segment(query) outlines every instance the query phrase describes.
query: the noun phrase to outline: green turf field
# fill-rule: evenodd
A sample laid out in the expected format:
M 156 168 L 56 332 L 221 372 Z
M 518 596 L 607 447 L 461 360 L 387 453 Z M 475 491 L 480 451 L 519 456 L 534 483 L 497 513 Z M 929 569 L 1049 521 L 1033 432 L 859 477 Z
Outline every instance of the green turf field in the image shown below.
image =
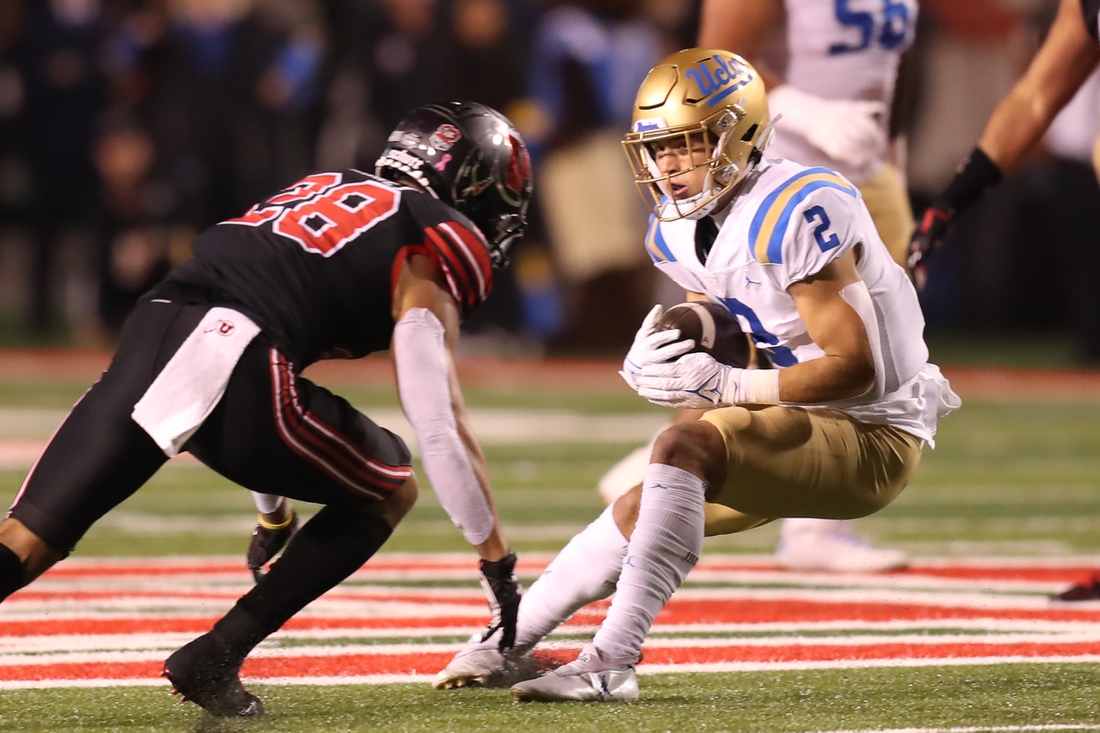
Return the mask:
M 642 701 L 632 704 L 522 704 L 512 702 L 506 691 L 471 689 L 438 693 L 426 685 L 380 685 L 321 688 L 254 687 L 274 712 L 257 720 L 221 721 L 200 715 L 192 708 L 179 705 L 163 691 L 146 688 L 117 688 L 112 690 L 16 691 L 0 695 L 0 729 L 57 733 L 87 733 L 91 731 L 155 731 L 320 733 L 390 731 L 415 733 L 556 732 L 628 733 L 633 732 L 773 732 L 972 727 L 974 733 L 997 730 L 991 726 L 1084 725 L 1097 721 L 1100 710 L 1095 691 L 1100 684 L 1100 666 L 1079 665 L 1019 665 L 1008 669 L 977 667 L 704 675 L 698 674 L 645 676 Z
M 0 691 L 0 730 L 53 731 L 531 731 L 811 731 L 970 727 L 979 732 L 999 726 L 1095 726 L 1100 731 L 1100 666 L 1090 664 L 1009 665 L 663 675 L 643 677 L 643 701 L 635 705 L 514 705 L 504 691 L 468 690 L 440 693 L 424 685 L 321 687 L 256 687 L 273 713 L 261 720 L 224 723 L 207 719 L 193 706 L 179 705 L 161 687 Z M 941 422 L 938 450 L 927 453 L 915 481 L 891 507 L 859 523 L 861 533 L 921 556 L 1100 555 L 1100 403 L 967 400 L 962 410 Z M 200 467 L 172 465 L 92 530 L 78 549 L 78 556 L 242 555 L 254 517 L 248 494 Z M 487 445 L 499 510 L 516 551 L 555 551 L 598 513 L 600 504 L 593 490 L 598 477 L 636 443 L 613 441 Z M 565 410 L 587 415 L 633 415 L 651 418 L 657 411 L 627 393 L 469 390 L 471 408 Z M 84 384 L 0 384 L 0 438 L 41 437 L 42 424 L 81 393 Z M 429 491 L 385 549 L 410 552 L 469 551 Z M 769 553 L 777 535 L 770 525 L 742 536 L 707 539 L 707 550 L 735 553 Z M 395 397 L 380 389 L 337 389 L 365 408 L 394 408 Z M 0 502 L 6 505 L 18 490 L 23 470 L 0 470 Z M 1 415 L 16 408 L 19 419 L 4 421 Z

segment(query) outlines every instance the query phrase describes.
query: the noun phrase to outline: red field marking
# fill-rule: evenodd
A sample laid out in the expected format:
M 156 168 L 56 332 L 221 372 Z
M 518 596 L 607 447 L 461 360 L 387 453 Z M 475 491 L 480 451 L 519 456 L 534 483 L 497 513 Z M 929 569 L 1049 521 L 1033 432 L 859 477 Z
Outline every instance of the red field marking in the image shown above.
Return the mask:
M 676 601 L 675 597 L 657 617 L 656 622 L 667 625 L 790 622 L 849 621 L 877 622 L 958 619 L 997 619 L 1093 622 L 1100 621 L 1100 608 L 1050 608 L 1040 609 L 974 608 L 961 605 L 955 606 L 923 605 L 919 603 L 890 603 L 810 601 L 796 598 L 766 599 L 696 599 Z
M 0 621 L 0 636 L 14 637 L 89 634 L 99 635 L 204 632 L 210 629 L 219 615 L 205 616 L 136 616 L 124 618 L 96 619 L 44 619 L 40 621 Z M 435 628 L 452 628 L 463 631 L 484 622 L 487 612 L 481 613 L 484 602 L 477 612 L 467 616 L 404 617 L 372 617 L 364 618 L 299 616 L 291 619 L 281 628 L 291 631 L 342 629 L 352 633 L 357 630 Z
M 216 614 L 164 611 L 181 602 L 215 599 L 228 605 L 242 589 L 211 584 L 243 575 L 236 560 L 213 558 L 145 561 L 123 560 L 81 560 L 59 566 L 40 584 L 18 593 L 1 609 L 21 617 L 0 620 L 0 637 L 7 637 L 0 683 L 12 685 L 100 680 L 153 681 L 160 672 L 160 662 L 134 658 L 152 655 L 150 641 L 120 644 L 132 661 L 113 661 L 111 650 L 94 645 L 70 662 L 34 657 L 35 664 L 24 663 L 18 638 L 34 637 L 39 641 L 25 648 L 67 651 L 67 640 L 48 641 L 49 636 L 201 634 L 215 622 Z M 704 634 L 708 628 L 779 624 L 808 627 L 817 624 L 840 624 L 839 635 L 868 623 L 905 622 L 919 629 L 922 623 L 1018 621 L 1043 622 L 1047 634 L 1051 624 L 1100 623 L 1100 604 L 1071 604 L 1036 607 L 1036 597 L 992 595 L 986 605 L 978 587 L 963 593 L 906 593 L 890 587 L 889 577 L 881 585 L 870 592 L 889 592 L 888 601 L 861 600 L 857 590 L 708 588 L 691 590 L 675 597 L 656 619 L 657 627 L 665 632 L 681 628 Z M 1100 656 L 1100 642 L 1089 637 L 1077 641 L 1026 634 L 1023 640 L 993 641 L 987 638 L 929 639 L 929 643 L 848 637 L 841 642 L 803 637 L 693 640 L 665 637 L 644 649 L 645 663 L 657 666 L 818 663 L 829 665 L 947 660 L 1093 659 Z M 370 605 L 370 616 L 358 616 L 340 606 L 320 606 L 288 621 L 288 633 L 329 632 L 328 636 L 354 636 L 359 631 L 380 631 L 395 638 L 418 638 L 417 629 L 458 636 L 485 622 L 484 601 L 475 590 L 369 586 L 334 590 L 324 599 Z M 417 646 L 425 642 L 407 641 L 396 649 L 391 645 L 375 654 L 331 648 L 323 655 L 310 648 L 269 650 L 245 663 L 245 677 L 289 679 L 425 675 L 443 668 L 453 652 Z M 968 581 L 992 580 L 1063 581 L 1085 569 L 1077 564 L 1062 567 L 1053 561 L 987 562 L 941 560 L 919 564 L 904 575 Z M 373 573 L 441 573 L 441 577 L 475 576 L 466 556 L 399 556 L 382 557 L 355 577 L 369 581 Z M 703 571 L 776 574 L 774 564 L 754 558 L 711 556 L 699 564 Z M 581 610 L 569 623 L 575 628 L 600 623 L 609 604 L 604 601 Z M 552 648 L 538 653 L 543 666 L 570 660 L 576 650 Z M 149 611 L 124 607 L 128 601 L 154 601 Z M 538 555 L 527 561 L 532 572 L 542 569 L 547 557 Z M 111 616 L 81 615 L 84 607 L 111 611 Z M 165 591 L 139 586 L 143 582 L 165 584 Z M 135 591 L 110 585 L 139 584 Z M 186 578 L 187 586 L 162 580 Z M 41 619 L 25 617 L 32 607 Z
M 1100 607 L 1064 607 L 1041 609 L 982 608 L 924 605 L 917 603 L 876 603 L 809 601 L 793 598 L 767 599 L 682 599 L 674 597 L 656 619 L 656 624 L 667 627 L 712 624 L 863 622 L 993 619 L 1100 623 Z M 212 616 L 134 616 L 125 618 L 45 619 L 38 621 L 4 621 L 0 616 L 0 636 L 40 636 L 64 634 L 113 634 L 206 631 L 216 618 Z M 299 616 L 291 619 L 284 628 L 289 631 L 332 629 L 365 629 L 468 628 L 480 621 L 483 602 L 471 605 L 471 615 L 351 617 Z M 583 609 L 570 622 L 574 625 L 589 625 L 602 619 L 608 603 L 602 602 Z
M 1087 657 L 1100 654 L 1100 642 L 1078 643 L 1037 642 L 1008 645 L 979 643 L 927 645 L 877 643 L 861 645 L 803 645 L 692 647 L 643 647 L 644 664 L 664 665 L 738 663 L 829 662 L 911 659 L 939 659 L 950 660 L 1012 657 L 1030 659 Z M 241 669 L 245 679 L 432 674 L 443 668 L 453 655 L 449 652 L 412 652 L 408 653 L 358 654 L 311 656 L 250 657 Z M 146 679 L 159 677 L 162 667 L 161 661 L 142 660 L 129 662 L 84 662 L 0 667 L 0 681 L 27 681 L 97 679 Z M 570 659 L 575 652 L 560 651 L 540 655 L 540 661 L 546 666 Z
M 1083 577 L 1087 577 L 1097 570 L 1097 566 L 1037 567 L 947 567 L 922 565 L 919 561 L 908 569 L 895 573 L 902 576 L 917 576 L 964 580 L 1018 581 L 1064 583 L 1074 582 Z
M 386 654 L 382 655 L 364 654 L 317 657 L 278 657 L 254 658 L 247 660 L 242 668 L 242 676 L 255 678 L 286 677 L 354 676 L 392 674 L 434 674 L 447 665 L 453 655 L 449 652 L 431 653 Z
M 142 661 L 138 662 L 113 662 L 63 663 L 46 665 L 0 666 L 0 681 L 30 681 L 53 680 L 59 681 L 89 679 L 107 679 L 116 680 L 154 678 L 160 676 L 163 664 L 157 661 Z
M 159 577 L 224 575 L 230 578 L 251 579 L 241 560 L 218 559 L 196 561 L 118 561 L 74 560 L 54 566 L 43 576 L 44 580 L 85 579 L 139 576 Z M 1022 558 L 1017 565 L 998 563 L 985 565 L 972 561 L 922 563 L 919 559 L 908 569 L 886 573 L 883 577 L 923 577 L 964 580 L 1012 581 L 1063 583 L 1074 582 L 1096 571 L 1097 565 L 1081 564 L 1062 565 L 1052 564 L 1029 564 Z M 471 581 L 477 578 L 476 565 L 464 556 L 428 555 L 423 558 L 405 557 L 391 559 L 381 556 L 372 559 L 364 568 L 353 575 L 353 579 L 367 580 L 376 575 L 431 571 L 467 574 Z M 748 557 L 744 558 L 713 556 L 700 558 L 696 571 L 765 572 L 784 572 L 773 561 Z M 550 555 L 530 555 L 519 560 L 516 571 L 528 577 L 539 575 L 549 562 Z
M 130 576 L 134 575 L 151 576 L 163 576 L 224 574 L 252 578 L 242 560 L 230 560 L 218 558 L 209 560 L 165 561 L 100 561 L 84 559 L 54 565 L 43 577 L 56 579 Z M 381 555 L 370 560 L 369 564 L 352 576 L 425 570 L 446 571 L 467 571 L 471 579 L 477 579 L 476 558 L 460 556 L 448 557 L 434 554 L 423 559 L 411 558 L 389 559 Z M 534 574 L 542 572 L 551 557 L 534 555 L 534 558 L 521 559 L 516 567 L 523 572 Z
M 204 616 L 142 617 L 103 619 L 86 618 L 80 619 L 55 619 L 45 618 L 33 621 L 14 621 L 0 620 L 0 636 L 9 637 L 22 637 L 83 634 L 94 635 L 106 635 L 152 633 L 203 633 L 209 630 L 218 619 L 218 615 Z
M 203 600 L 234 601 L 244 594 L 239 589 L 219 590 L 186 590 L 182 591 L 156 590 L 129 590 L 125 589 L 96 591 L 88 591 L 65 589 L 31 589 L 17 592 L 11 596 L 12 601 L 36 602 L 51 601 L 118 601 L 126 599 L 157 599 L 199 601 Z M 324 599 L 330 601 L 351 601 L 369 603 L 397 603 L 431 605 L 442 602 L 453 605 L 485 606 L 484 598 L 476 596 L 467 597 L 429 596 L 422 594 L 378 593 L 363 592 L 343 593 L 337 590 L 325 594 Z
M 960 644 L 956 643 L 937 645 L 879 643 L 864 645 L 796 645 L 752 646 L 657 648 L 643 648 L 644 663 L 659 664 L 708 664 L 728 662 L 852 661 L 857 660 L 918 659 L 970 659 L 1007 656 L 1034 658 L 1088 656 L 1100 653 L 1100 642 L 1078 643 L 1022 643 L 1009 645 L 1001 644 Z
M 1067 583 L 1074 582 L 1097 571 L 1098 565 L 1043 566 L 961 565 L 924 564 L 918 560 L 909 568 L 883 573 L 882 577 L 922 577 L 965 580 L 1044 582 L 1057 583 Z M 694 570 L 742 572 L 779 572 L 783 571 L 773 561 L 750 564 L 735 560 L 719 559 L 709 562 L 704 558 L 696 565 Z

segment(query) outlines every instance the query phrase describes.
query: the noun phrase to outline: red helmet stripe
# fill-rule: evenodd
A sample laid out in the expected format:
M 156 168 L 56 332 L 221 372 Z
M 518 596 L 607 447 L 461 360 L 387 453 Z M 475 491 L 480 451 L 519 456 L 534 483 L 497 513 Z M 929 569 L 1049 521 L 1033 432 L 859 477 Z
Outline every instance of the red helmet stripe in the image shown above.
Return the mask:
M 517 192 L 524 191 L 531 174 L 531 161 L 526 148 L 516 136 L 509 135 L 509 145 L 511 152 L 506 178 L 507 187 Z

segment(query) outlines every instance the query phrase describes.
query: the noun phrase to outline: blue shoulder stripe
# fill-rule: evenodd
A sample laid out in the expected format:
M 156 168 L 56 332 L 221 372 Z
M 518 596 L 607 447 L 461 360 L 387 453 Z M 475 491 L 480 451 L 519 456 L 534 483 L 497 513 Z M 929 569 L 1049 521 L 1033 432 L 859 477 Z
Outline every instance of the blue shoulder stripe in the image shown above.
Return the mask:
M 765 264 L 782 262 L 782 244 L 793 210 L 811 193 L 821 188 L 835 188 L 855 198 L 857 194 L 855 187 L 833 171 L 819 166 L 802 171 L 776 187 L 764 200 L 758 208 L 750 225 L 748 242 L 756 260 Z

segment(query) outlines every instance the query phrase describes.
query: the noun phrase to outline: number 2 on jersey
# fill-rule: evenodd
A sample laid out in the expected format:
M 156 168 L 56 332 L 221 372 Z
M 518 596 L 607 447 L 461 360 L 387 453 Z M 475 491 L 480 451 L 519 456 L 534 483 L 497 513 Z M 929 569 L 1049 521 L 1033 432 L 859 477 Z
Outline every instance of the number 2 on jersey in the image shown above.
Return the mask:
M 902 47 L 908 36 L 911 18 L 908 6 L 901 0 L 882 0 L 883 4 L 881 27 L 876 35 L 877 20 L 874 13 L 863 11 L 853 11 L 850 6 L 851 0 L 834 0 L 834 13 L 837 20 L 842 26 L 859 29 L 860 33 L 860 42 L 854 45 L 846 43 L 832 43 L 829 48 L 829 54 L 834 55 L 862 51 L 875 42 L 885 50 L 891 51 Z
M 831 225 L 831 222 L 823 207 L 816 205 L 811 207 L 804 212 L 804 218 L 809 223 L 819 222 L 818 226 L 814 227 L 813 234 L 818 245 L 823 252 L 839 246 L 840 241 L 836 234 L 828 234 L 828 230 Z

